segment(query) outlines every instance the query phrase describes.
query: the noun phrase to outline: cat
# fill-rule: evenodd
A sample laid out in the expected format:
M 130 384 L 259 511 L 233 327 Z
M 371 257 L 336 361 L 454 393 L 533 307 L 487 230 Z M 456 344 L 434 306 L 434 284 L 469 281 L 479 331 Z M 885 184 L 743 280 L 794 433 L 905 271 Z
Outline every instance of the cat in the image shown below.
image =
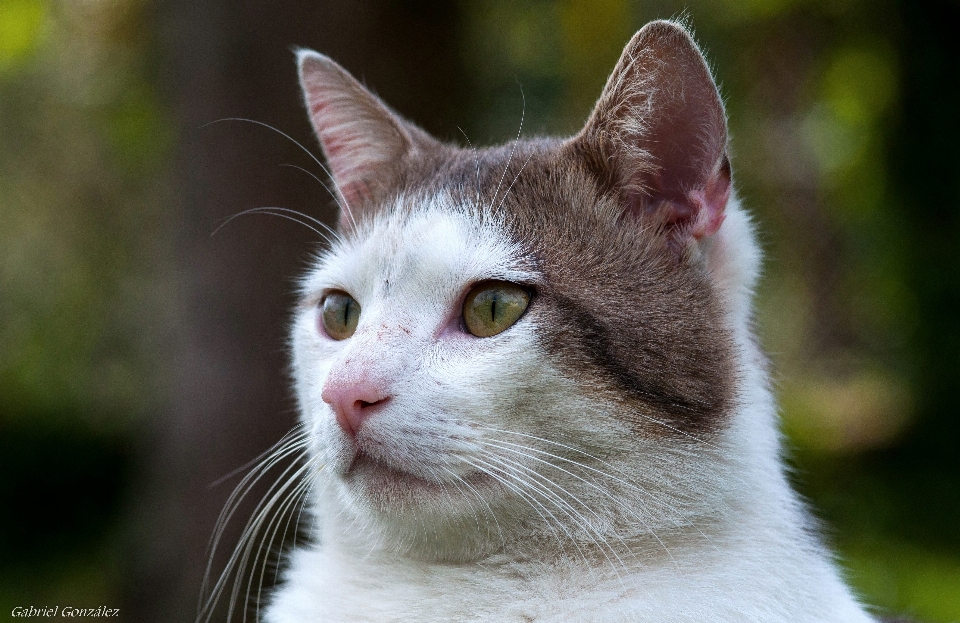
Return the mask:
M 314 540 L 295 549 L 262 615 L 271 623 L 362 621 L 713 622 L 859 623 L 874 620 L 847 587 L 802 503 L 787 482 L 767 364 L 752 329 L 752 296 L 761 261 L 752 222 L 734 194 L 724 106 L 708 66 L 685 24 L 659 20 L 645 26 L 630 40 L 583 128 L 571 139 L 538 138 L 477 150 L 442 143 L 395 113 L 332 60 L 311 50 L 298 51 L 299 75 L 309 116 L 323 150 L 341 209 L 338 231 L 303 279 L 291 330 L 292 372 L 302 424 L 287 448 L 306 453 L 296 491 L 304 497 Z

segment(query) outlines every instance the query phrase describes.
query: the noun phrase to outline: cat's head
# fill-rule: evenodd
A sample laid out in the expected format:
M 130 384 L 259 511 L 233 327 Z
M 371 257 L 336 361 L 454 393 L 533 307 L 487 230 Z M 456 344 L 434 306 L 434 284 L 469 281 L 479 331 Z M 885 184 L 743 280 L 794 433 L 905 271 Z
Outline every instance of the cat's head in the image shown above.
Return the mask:
M 739 396 L 738 309 L 752 271 L 738 269 L 732 227 L 750 237 L 743 216 L 733 213 L 725 112 L 707 65 L 686 29 L 671 22 L 654 22 L 631 39 L 583 130 L 572 138 L 527 140 L 475 151 L 441 143 L 398 116 L 330 59 L 308 50 L 299 54 L 301 81 L 312 122 L 324 151 L 342 210 L 338 237 L 305 278 L 293 328 L 294 378 L 303 420 L 314 436 L 312 451 L 325 463 L 321 511 L 347 519 L 348 530 L 386 539 L 431 557 L 462 558 L 520 536 L 564 534 L 573 539 L 637 537 L 683 524 L 716 502 L 724 434 Z

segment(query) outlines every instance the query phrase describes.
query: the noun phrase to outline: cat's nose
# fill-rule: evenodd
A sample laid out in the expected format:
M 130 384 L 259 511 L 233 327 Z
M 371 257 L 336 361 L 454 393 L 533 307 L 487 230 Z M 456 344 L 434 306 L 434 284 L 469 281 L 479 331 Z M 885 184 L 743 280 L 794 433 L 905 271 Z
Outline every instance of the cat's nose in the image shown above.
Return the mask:
M 366 378 L 356 379 L 346 379 L 340 378 L 328 378 L 321 393 L 321 398 L 333 408 L 339 426 L 351 437 L 356 437 L 364 421 L 383 406 L 390 398 L 385 389 L 379 384 Z

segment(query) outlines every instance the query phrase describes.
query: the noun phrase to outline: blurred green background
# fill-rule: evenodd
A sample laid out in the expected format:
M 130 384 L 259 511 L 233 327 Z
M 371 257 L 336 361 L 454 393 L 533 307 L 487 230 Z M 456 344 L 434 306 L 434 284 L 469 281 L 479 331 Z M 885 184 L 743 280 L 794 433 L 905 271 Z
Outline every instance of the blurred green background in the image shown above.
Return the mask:
M 233 483 L 210 489 L 209 484 L 275 442 L 295 421 L 285 377 L 284 332 L 294 279 L 317 242 L 307 231 L 281 219 L 247 216 L 210 238 L 221 220 L 245 208 L 279 205 L 331 220 L 334 212 L 316 182 L 281 163 L 312 167 L 307 156 L 278 135 L 249 123 L 205 123 L 236 115 L 270 123 L 315 148 L 297 89 L 291 45 L 313 46 L 340 61 L 400 111 L 444 139 L 487 144 L 515 136 L 525 99 L 524 134 L 569 133 L 580 127 L 629 35 L 650 19 L 688 15 L 717 74 L 730 116 L 735 179 L 744 203 L 756 214 L 767 259 L 759 297 L 758 329 L 773 361 L 796 486 L 810 499 L 853 584 L 867 603 L 932 622 L 960 621 L 960 425 L 957 404 L 960 387 L 960 96 L 960 2 L 868 0 L 614 0 L 302 1 L 0 0 L 0 614 L 28 604 L 121 607 L 126 622 L 191 620 L 213 523 Z

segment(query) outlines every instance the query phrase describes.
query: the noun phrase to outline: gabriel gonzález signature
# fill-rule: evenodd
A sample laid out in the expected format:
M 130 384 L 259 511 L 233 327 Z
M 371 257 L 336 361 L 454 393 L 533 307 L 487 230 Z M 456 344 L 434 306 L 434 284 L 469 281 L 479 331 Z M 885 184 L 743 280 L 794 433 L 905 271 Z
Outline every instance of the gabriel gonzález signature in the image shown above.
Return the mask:
M 69 606 L 60 606 L 42 607 L 26 606 L 28 607 L 17 606 L 12 609 L 11 616 L 16 618 L 51 617 L 74 618 L 100 618 L 115 617 L 119 616 L 120 608 L 108 608 L 104 606 L 100 606 L 96 608 L 80 608 Z

